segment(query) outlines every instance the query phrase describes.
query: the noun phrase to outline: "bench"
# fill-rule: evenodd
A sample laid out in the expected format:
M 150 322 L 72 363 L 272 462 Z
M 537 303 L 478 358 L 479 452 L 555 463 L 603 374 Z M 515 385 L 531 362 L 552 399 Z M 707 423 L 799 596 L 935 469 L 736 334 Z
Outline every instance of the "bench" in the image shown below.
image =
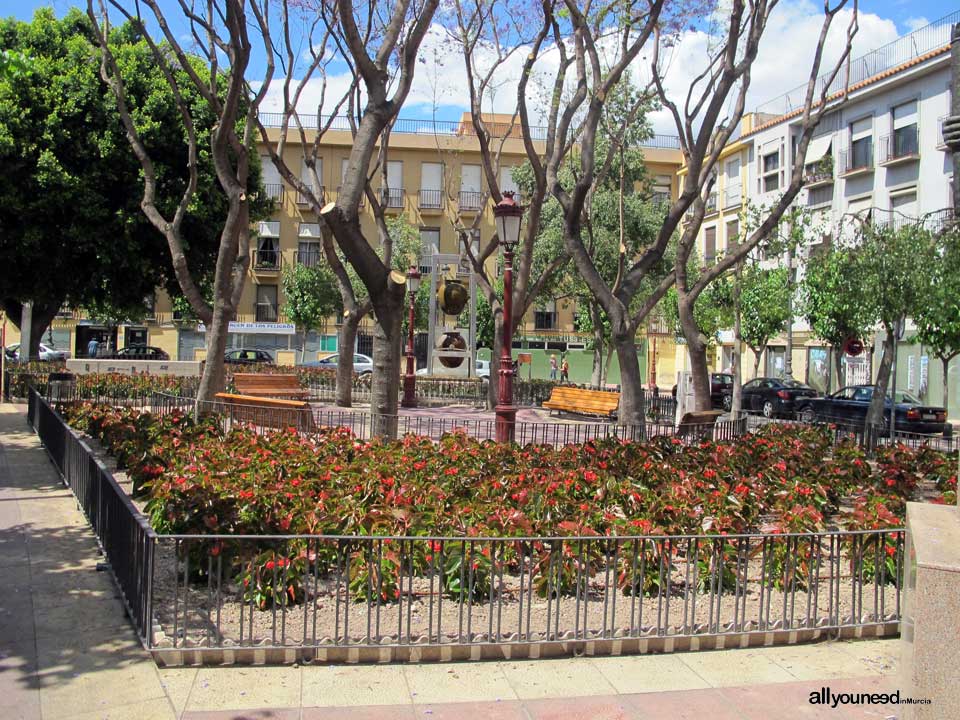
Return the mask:
M 695 411 L 685 413 L 682 417 L 677 430 L 677 437 L 698 440 L 710 439 L 712 436 L 712 431 L 718 419 L 725 412 L 718 410 L 709 410 L 707 411 Z
M 260 397 L 240 394 L 218 393 L 214 396 L 222 405 L 225 413 L 233 423 L 246 423 L 264 427 L 282 428 L 293 427 L 300 431 L 311 431 L 316 429 L 312 411 L 308 402 Z
M 297 375 L 287 374 L 238 373 L 233 375 L 234 385 L 238 394 L 259 397 L 270 397 L 304 399 L 308 398 L 310 394 L 309 390 L 300 386 Z
M 551 411 L 606 416 L 610 417 L 615 415 L 619 404 L 620 394 L 616 392 L 584 389 L 571 386 L 560 385 L 553 388 L 549 399 L 541 405 Z

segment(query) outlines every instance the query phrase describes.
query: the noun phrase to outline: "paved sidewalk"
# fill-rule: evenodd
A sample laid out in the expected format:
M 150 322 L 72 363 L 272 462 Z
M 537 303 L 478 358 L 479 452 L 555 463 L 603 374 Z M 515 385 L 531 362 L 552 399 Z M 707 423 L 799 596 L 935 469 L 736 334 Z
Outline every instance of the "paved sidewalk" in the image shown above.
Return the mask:
M 92 531 L 26 421 L 25 408 L 4 404 L 0 406 L 0 574 L 4 591 L 0 596 L 0 718 L 7 720 L 98 720 L 103 719 L 172 720 L 176 715 L 163 689 L 156 666 L 141 647 L 127 619 L 110 574 L 96 571 L 101 558 Z
M 0 405 L 0 570 L 5 592 L 0 595 L 0 718 L 14 720 L 217 720 L 377 720 L 462 718 L 521 719 L 691 718 L 715 720 L 783 718 L 890 718 L 897 709 L 880 706 L 821 709 L 808 703 L 809 693 L 828 685 L 834 692 L 895 690 L 897 640 L 821 643 L 813 645 L 627 657 L 411 665 L 171 668 L 158 670 L 135 638 L 109 575 L 95 570 L 99 558 L 93 534 L 26 422 L 23 406 Z

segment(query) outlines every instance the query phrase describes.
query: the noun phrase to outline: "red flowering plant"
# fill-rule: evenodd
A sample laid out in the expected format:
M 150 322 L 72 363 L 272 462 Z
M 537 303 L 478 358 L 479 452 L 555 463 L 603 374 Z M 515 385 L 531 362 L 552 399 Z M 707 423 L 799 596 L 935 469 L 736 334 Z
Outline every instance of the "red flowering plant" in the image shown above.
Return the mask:
M 279 606 L 286 607 L 300 603 L 304 596 L 305 561 L 303 556 L 287 556 L 270 549 L 262 552 L 244 564 L 244 570 L 241 576 L 243 591 L 243 599 L 261 610 Z

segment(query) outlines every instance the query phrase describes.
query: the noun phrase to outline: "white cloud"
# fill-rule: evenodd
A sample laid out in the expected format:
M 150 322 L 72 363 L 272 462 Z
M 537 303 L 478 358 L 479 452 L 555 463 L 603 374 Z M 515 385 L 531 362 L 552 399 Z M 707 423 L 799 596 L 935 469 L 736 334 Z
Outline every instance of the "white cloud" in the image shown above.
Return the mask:
M 822 24 L 822 10 L 808 0 L 783 0 L 773 12 L 753 67 L 747 110 L 772 100 L 806 82 Z M 400 116 L 429 118 L 436 109 L 449 117 L 452 111 L 469 109 L 468 87 L 461 51 L 438 25 L 430 29 L 421 47 L 413 85 Z M 690 84 L 706 65 L 712 39 L 703 31 L 684 32 L 668 57 L 661 57 L 666 64 L 665 86 L 670 97 L 682 109 Z M 526 50 L 522 48 L 511 56 L 497 72 L 498 82 L 483 100 L 485 111 L 512 113 L 515 107 L 516 90 Z M 853 58 L 897 39 L 898 34 L 895 22 L 877 15 L 861 12 L 858 19 L 859 31 L 854 40 Z M 556 50 L 544 53 L 535 66 L 534 76 L 528 86 L 528 103 L 535 112 L 545 108 L 546 89 L 559 60 Z M 822 64 L 824 70 L 833 67 L 843 47 L 851 12 L 845 10 L 836 17 L 831 28 Z M 349 85 L 349 74 L 343 73 L 328 76 L 325 106 L 328 111 Z M 304 113 L 314 113 L 321 98 L 322 81 L 314 78 L 303 92 L 299 106 Z M 274 82 L 264 103 L 264 111 L 279 111 L 283 104 L 280 83 Z M 667 112 L 656 112 L 652 119 L 656 131 L 675 135 L 676 130 Z M 649 75 L 649 56 L 642 52 L 631 70 L 640 83 Z M 496 57 L 491 49 L 480 48 L 475 55 L 478 68 L 488 68 Z M 905 22 L 910 29 L 927 20 L 919 18 Z
M 930 24 L 930 21 L 921 15 L 920 17 L 913 17 L 907 18 L 904 22 L 905 27 L 911 32 L 924 27 Z

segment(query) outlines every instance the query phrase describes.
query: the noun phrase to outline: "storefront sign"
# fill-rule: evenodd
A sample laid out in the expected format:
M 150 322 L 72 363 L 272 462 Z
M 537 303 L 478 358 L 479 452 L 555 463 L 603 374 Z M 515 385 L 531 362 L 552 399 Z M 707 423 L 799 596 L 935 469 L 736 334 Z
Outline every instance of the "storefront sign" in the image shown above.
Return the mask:
M 229 325 L 228 332 L 232 333 L 253 334 L 295 335 L 295 325 L 291 323 L 245 322 L 230 321 Z M 202 323 L 197 324 L 197 331 L 202 333 L 206 331 L 205 325 Z

